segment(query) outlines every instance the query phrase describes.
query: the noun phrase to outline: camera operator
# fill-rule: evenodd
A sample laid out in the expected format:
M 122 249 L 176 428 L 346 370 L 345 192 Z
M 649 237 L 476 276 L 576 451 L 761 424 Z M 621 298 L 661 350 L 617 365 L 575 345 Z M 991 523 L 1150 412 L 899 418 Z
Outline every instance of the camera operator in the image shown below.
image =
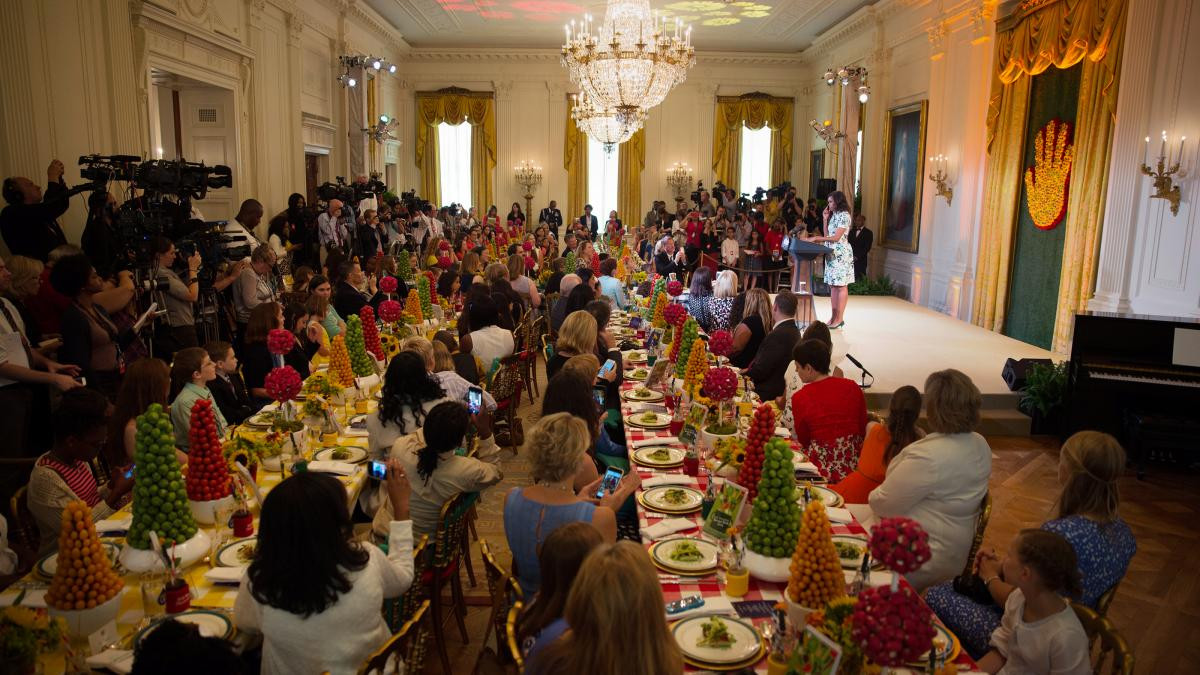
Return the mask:
M 320 263 L 318 251 L 318 235 L 315 223 L 310 212 L 307 208 L 305 197 L 298 193 L 294 193 L 289 196 L 287 209 L 279 213 L 276 217 L 282 216 L 290 226 L 290 233 L 289 240 L 297 246 L 292 253 L 292 264 L 294 268 L 302 266 L 318 267 Z
M 234 301 L 236 322 L 238 331 L 238 342 L 240 343 L 252 310 L 262 303 L 275 301 L 277 297 L 274 268 L 276 259 L 268 244 L 261 244 L 252 251 L 250 266 L 244 269 L 234 284 Z
M 797 199 L 796 189 L 793 187 L 789 187 L 786 192 L 782 204 L 782 215 L 787 224 L 789 230 L 794 229 L 799 221 L 803 226 L 803 218 L 805 210 L 804 204 Z
M 698 206 L 698 210 L 702 218 L 710 218 L 714 216 L 716 212 L 716 205 L 713 203 L 707 190 L 700 190 L 700 200 Z
M 157 236 L 151 240 L 151 251 L 154 257 L 153 279 L 157 282 L 166 281 L 166 288 L 159 287 L 167 315 L 167 326 L 161 326 L 156 336 L 155 355 L 169 363 L 174 353 L 183 348 L 199 346 L 195 327 L 193 309 L 199 295 L 199 282 L 197 277 L 201 264 L 201 254 L 195 250 L 186 261 L 187 273 L 182 279 L 173 267 L 178 256 L 174 244 L 167 237 Z
M 2 195 L 7 205 L 0 213 L 0 233 L 9 249 L 11 255 L 21 255 L 46 262 L 50 251 L 60 245 L 67 243 L 65 236 L 56 219 L 70 208 L 66 185 L 63 180 L 64 164 L 56 158 L 50 164 L 47 170 L 48 187 L 43 198 L 42 187 L 25 177 L 9 177 L 3 180 Z
M 81 238 L 81 246 L 83 250 L 95 264 L 101 276 L 108 279 L 121 263 L 119 259 L 122 249 L 115 229 L 117 202 L 111 192 L 97 190 L 91 193 L 88 199 L 88 216 Z

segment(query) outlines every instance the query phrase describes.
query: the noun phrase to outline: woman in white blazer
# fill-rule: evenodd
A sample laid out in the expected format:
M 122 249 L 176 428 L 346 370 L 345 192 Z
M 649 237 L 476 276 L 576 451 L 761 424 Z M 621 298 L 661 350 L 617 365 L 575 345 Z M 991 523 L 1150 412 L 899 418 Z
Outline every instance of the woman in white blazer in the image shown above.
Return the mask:
M 991 468 L 991 450 L 985 439 L 973 430 L 980 421 L 981 394 L 969 377 L 959 371 L 951 369 L 932 373 L 925 383 L 926 416 L 932 433 L 904 448 L 888 465 L 885 481 L 869 495 L 869 504 L 875 518 L 902 516 L 917 520 L 928 533 L 932 558 L 906 578 L 919 591 L 957 576 L 965 567 L 977 520 L 988 485 Z

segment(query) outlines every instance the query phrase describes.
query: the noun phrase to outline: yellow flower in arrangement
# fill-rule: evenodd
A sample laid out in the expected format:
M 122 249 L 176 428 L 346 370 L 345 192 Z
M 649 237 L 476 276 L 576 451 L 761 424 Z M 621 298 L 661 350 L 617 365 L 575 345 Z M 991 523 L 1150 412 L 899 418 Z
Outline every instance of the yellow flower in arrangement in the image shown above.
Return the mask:
M 400 340 L 390 333 L 384 333 L 380 335 L 381 345 L 387 358 L 395 357 L 400 351 Z
M 1070 144 L 1071 126 L 1068 122 L 1052 120 L 1035 135 L 1035 153 L 1033 166 L 1026 169 L 1024 176 L 1027 206 L 1031 218 L 1038 229 L 1047 230 L 1054 228 L 1062 219 L 1066 211 L 1068 182 L 1073 161 L 1074 146 Z
M 414 288 L 410 290 L 406 300 L 405 313 L 412 316 L 415 323 L 419 323 L 424 320 L 423 314 L 421 308 L 420 298 L 417 290 Z

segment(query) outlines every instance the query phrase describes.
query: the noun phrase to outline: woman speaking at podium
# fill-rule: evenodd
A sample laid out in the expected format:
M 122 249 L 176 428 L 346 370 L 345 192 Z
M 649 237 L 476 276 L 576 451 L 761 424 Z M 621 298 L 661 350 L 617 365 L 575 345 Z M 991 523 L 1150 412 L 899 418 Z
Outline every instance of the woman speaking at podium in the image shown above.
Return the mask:
M 832 314 L 829 324 L 829 329 L 841 329 L 844 325 L 844 315 L 848 297 L 847 286 L 855 281 L 853 250 L 846 237 L 851 224 L 850 207 L 843 192 L 835 190 L 826 197 L 828 203 L 823 214 L 826 236 L 812 236 L 807 241 L 826 244 L 834 251 L 826 257 L 824 277 L 824 281 L 830 288 Z

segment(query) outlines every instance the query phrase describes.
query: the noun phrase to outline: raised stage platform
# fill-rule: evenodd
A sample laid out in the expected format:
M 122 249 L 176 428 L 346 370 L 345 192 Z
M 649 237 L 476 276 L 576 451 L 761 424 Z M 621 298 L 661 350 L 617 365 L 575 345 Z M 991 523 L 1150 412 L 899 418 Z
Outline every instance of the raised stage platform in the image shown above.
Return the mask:
M 1018 411 L 1019 394 L 1009 391 L 1000 374 L 1007 358 L 1050 358 L 1062 361 L 1064 357 L 895 297 L 850 296 L 848 303 L 845 328 L 833 332 L 836 353 L 851 353 L 875 376 L 874 384 L 866 391 L 869 409 L 885 414 L 891 394 L 899 386 L 912 385 L 921 390 L 927 376 L 938 369 L 955 368 L 969 375 L 983 393 L 984 409 L 980 433 L 996 435 L 1028 435 L 1030 419 Z M 827 320 L 830 314 L 829 298 L 816 297 L 817 319 Z M 860 370 L 847 359 L 839 363 L 846 377 L 859 382 Z

